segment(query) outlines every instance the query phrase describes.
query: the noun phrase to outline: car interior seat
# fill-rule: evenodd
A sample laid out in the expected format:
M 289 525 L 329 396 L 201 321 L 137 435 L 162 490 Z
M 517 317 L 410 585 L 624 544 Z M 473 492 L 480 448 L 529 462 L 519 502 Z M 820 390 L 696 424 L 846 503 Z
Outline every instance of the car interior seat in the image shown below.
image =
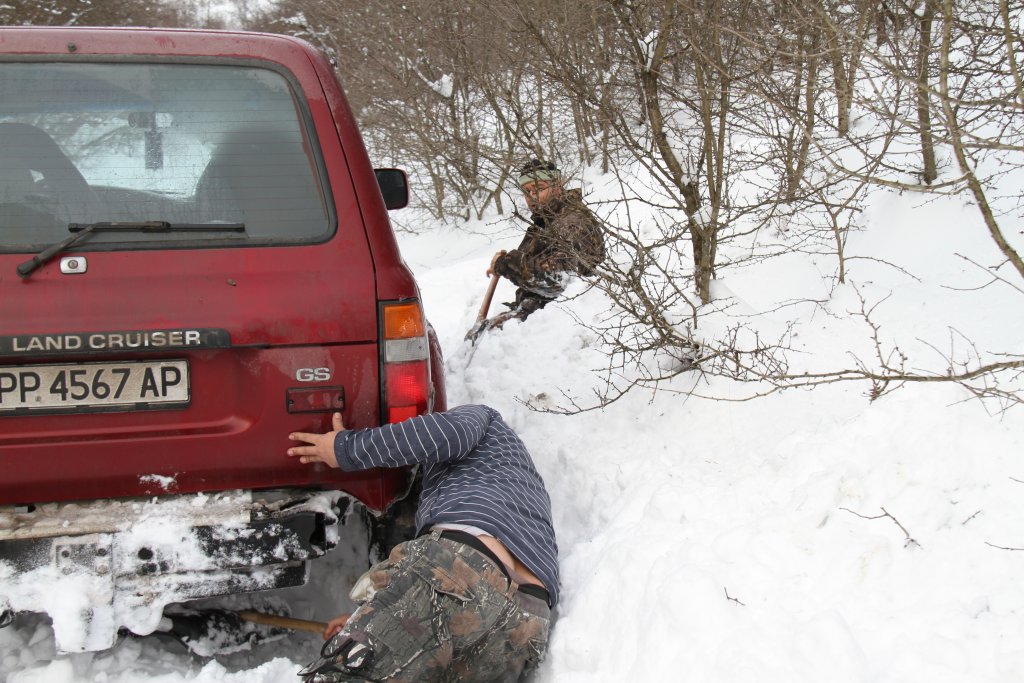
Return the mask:
M 1 122 L 0 128 L 0 192 L 5 202 L 34 204 L 33 208 L 53 215 L 63 222 L 85 222 L 98 219 L 101 207 L 86 179 L 50 135 L 36 126 L 18 122 Z
M 310 161 L 297 134 L 260 131 L 243 131 L 229 134 L 216 148 L 196 187 L 196 203 L 203 222 L 218 221 L 244 223 L 250 237 L 273 231 L 275 236 L 286 236 L 289 224 L 311 216 L 323 220 L 322 202 Z

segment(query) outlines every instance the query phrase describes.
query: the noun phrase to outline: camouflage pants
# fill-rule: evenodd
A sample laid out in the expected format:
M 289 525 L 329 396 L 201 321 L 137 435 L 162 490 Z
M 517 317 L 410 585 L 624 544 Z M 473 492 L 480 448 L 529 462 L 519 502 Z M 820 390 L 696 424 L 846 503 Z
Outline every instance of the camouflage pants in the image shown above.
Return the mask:
M 485 329 L 501 329 L 505 322 L 512 319 L 524 320 L 530 315 L 554 300 L 519 288 L 516 293 L 516 301 L 504 303 L 510 310 L 488 319 Z
M 558 297 L 566 288 L 573 275 L 570 271 L 558 267 L 556 263 L 549 264 L 542 260 L 537 265 L 537 270 L 531 273 L 529 277 L 515 278 L 509 278 L 517 287 L 517 301 L 524 294 L 550 300 Z
M 372 567 L 353 587 L 353 599 L 359 601 L 365 588 L 365 598 L 341 632 L 325 644 L 320 658 L 298 674 L 310 683 L 331 683 L 343 681 L 440 682 L 515 682 L 526 671 L 536 666 L 546 651 L 550 620 L 549 608 L 543 600 L 522 593 L 491 560 L 469 546 L 431 534 L 396 546 L 387 560 Z

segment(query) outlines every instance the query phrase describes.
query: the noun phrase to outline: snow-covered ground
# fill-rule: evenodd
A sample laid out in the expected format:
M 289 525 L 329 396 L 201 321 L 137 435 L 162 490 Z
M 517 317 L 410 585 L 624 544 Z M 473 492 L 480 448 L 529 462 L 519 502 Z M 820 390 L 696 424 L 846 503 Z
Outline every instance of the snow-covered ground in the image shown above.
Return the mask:
M 399 235 L 404 254 L 419 279 L 428 312 L 446 354 L 449 405 L 482 401 L 500 410 L 528 444 L 552 496 L 564 585 L 549 654 L 535 681 L 691 681 L 701 683 L 1017 683 L 1024 675 L 1024 405 L 1001 413 L 950 384 L 911 385 L 870 402 L 863 382 L 789 391 L 750 401 L 701 400 L 670 392 L 633 393 L 603 409 L 568 417 L 527 408 L 564 405 L 565 394 L 589 402 L 606 362 L 595 333 L 582 324 L 600 320 L 608 305 L 601 291 L 573 284 L 574 298 L 481 338 L 471 358 L 464 340 L 488 282 L 484 272 L 494 250 L 516 246 L 517 231 L 494 217 L 459 230 L 446 228 Z M 989 278 L 957 252 L 985 265 L 999 261 L 973 209 L 956 200 L 921 204 L 912 197 L 880 194 L 870 203 L 866 230 L 851 235 L 847 247 L 848 265 L 848 284 L 832 288 L 833 262 L 803 256 L 771 261 L 725 276 L 716 292 L 737 299 L 738 310 L 771 318 L 801 315 L 798 342 L 813 367 L 850 366 L 850 353 L 870 357 L 870 330 L 854 316 L 862 298 L 880 303 L 872 316 L 918 367 L 934 367 L 956 338 L 952 326 L 984 351 L 1024 353 L 1024 294 L 1002 283 L 978 290 Z M 103 681 L 280 683 L 291 679 L 319 648 L 319 638 L 299 634 L 248 653 L 215 660 L 198 660 L 165 642 L 126 639 L 109 651 L 55 658 L 49 625 L 42 619 L 24 618 L 0 632 L 0 672 L 8 683 Z M 273 596 L 292 603 L 294 617 L 327 618 L 351 579 L 320 570 L 313 586 Z M 725 398 L 743 396 L 742 389 L 715 379 L 701 391 Z M 615 184 L 589 178 L 588 198 L 611 196 Z M 819 306 L 776 308 L 775 303 L 798 296 L 823 300 Z M 495 311 L 513 292 L 504 281 L 495 298 Z M 694 378 L 682 375 L 665 388 L 686 390 Z

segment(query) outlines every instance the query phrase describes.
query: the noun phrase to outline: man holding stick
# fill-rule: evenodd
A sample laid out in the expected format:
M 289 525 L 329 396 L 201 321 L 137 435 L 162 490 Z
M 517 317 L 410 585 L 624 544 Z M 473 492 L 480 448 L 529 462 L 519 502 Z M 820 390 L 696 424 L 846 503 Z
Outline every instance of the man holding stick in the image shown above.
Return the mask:
M 506 304 L 511 310 L 489 319 L 482 329 L 499 328 L 508 320 L 514 318 L 523 320 L 552 301 L 563 292 L 573 274 L 589 276 L 604 259 L 605 251 L 601 227 L 598 220 L 583 203 L 580 191 L 566 191 L 561 173 L 554 163 L 534 159 L 521 168 L 518 181 L 532 215 L 532 222 L 518 248 L 495 253 L 486 275 L 504 277 L 517 286 L 515 301 Z

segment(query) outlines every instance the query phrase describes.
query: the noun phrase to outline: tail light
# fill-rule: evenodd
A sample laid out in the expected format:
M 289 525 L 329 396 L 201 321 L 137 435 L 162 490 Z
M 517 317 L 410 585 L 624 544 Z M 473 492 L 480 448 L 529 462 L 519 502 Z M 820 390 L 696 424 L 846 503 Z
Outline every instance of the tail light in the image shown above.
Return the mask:
M 390 424 L 427 412 L 430 396 L 429 348 L 426 327 L 419 302 L 382 303 L 382 393 L 383 419 Z

